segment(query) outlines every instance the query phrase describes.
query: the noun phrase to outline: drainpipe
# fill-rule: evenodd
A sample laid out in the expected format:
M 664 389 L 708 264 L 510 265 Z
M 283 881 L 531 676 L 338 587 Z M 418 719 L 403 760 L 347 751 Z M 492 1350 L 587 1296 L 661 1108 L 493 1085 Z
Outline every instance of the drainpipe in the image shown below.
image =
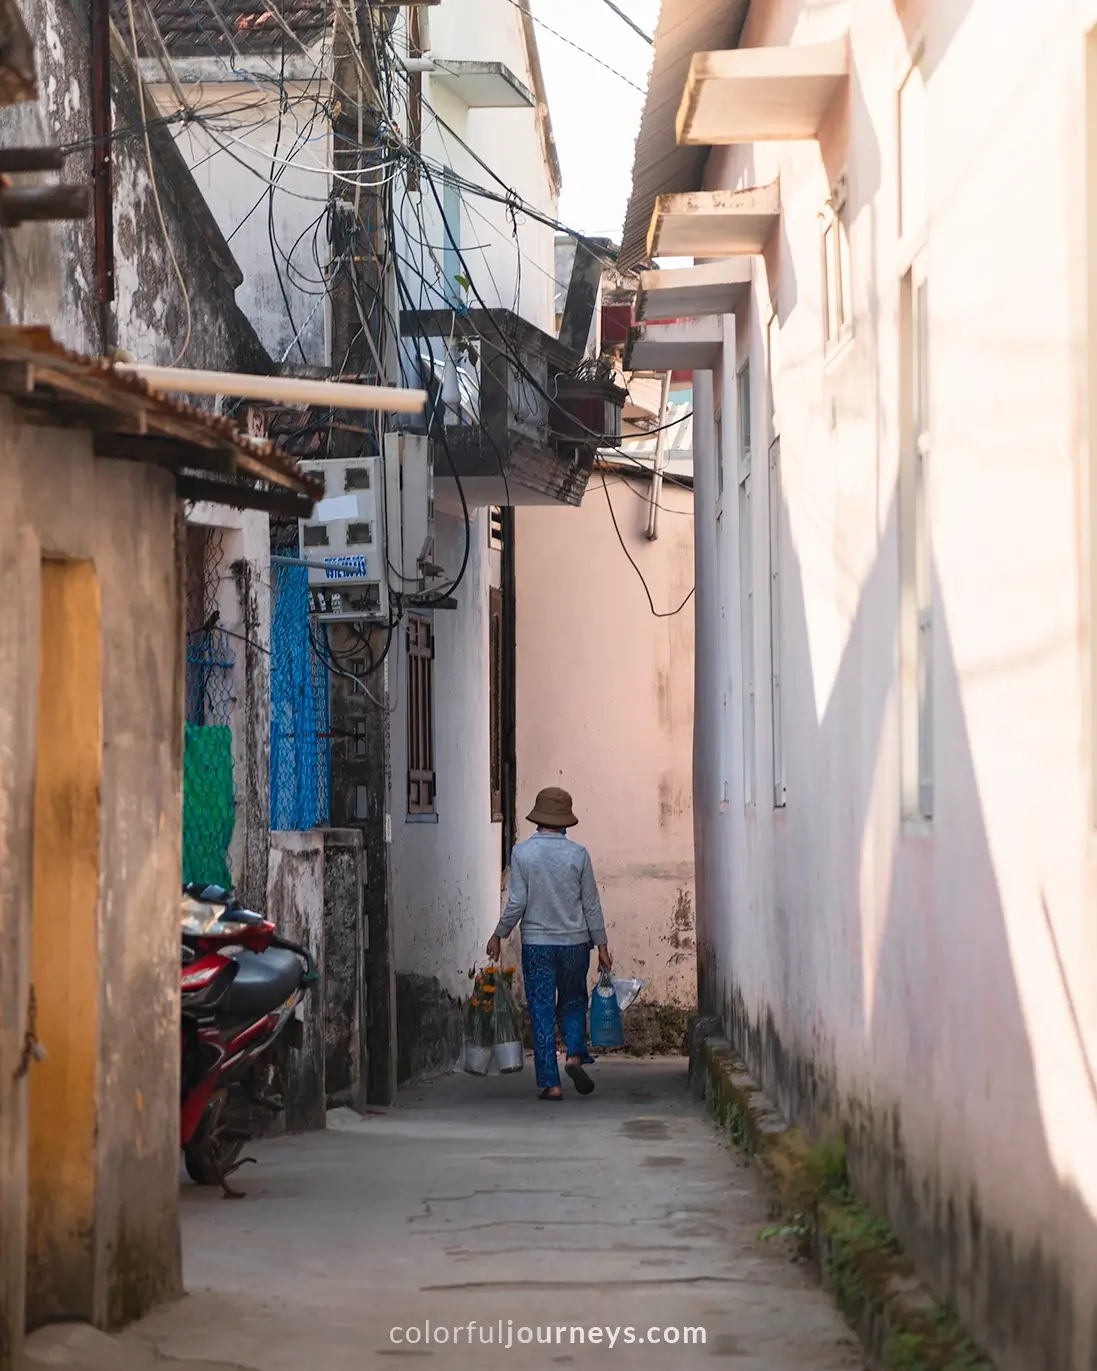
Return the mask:
M 668 371 L 663 376 L 659 409 L 657 442 L 651 486 L 647 534 L 648 539 L 654 541 L 658 536 L 658 524 L 659 502 L 663 481 L 663 475 L 666 465 L 666 422 L 672 373 Z

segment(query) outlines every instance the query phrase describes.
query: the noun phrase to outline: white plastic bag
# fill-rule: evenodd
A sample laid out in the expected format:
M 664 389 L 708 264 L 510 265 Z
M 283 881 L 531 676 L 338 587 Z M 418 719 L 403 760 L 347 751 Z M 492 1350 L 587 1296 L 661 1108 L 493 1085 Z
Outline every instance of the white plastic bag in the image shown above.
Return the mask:
M 622 979 L 614 978 L 613 983 L 617 996 L 619 1007 L 622 1012 L 629 1008 L 635 1001 L 643 987 L 644 981 L 637 979 Z

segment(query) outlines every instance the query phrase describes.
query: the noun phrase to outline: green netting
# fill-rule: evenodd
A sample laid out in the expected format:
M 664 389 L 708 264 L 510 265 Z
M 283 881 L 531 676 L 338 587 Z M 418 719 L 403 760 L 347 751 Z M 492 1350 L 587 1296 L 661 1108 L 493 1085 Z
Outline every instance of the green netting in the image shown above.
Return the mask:
M 227 856 L 233 833 L 235 814 L 231 728 L 226 725 L 204 726 L 188 723 L 185 727 L 183 795 L 183 883 L 204 882 L 231 887 L 232 881 L 227 862 Z

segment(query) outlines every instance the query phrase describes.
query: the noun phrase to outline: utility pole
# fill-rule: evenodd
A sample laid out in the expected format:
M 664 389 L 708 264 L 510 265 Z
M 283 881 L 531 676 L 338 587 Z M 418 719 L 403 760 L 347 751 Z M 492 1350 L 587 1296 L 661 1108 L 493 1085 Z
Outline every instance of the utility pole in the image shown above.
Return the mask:
M 367 1061 L 363 1064 L 368 1102 L 385 1105 L 394 1101 L 397 1085 L 396 997 L 391 892 L 391 767 L 387 684 L 390 658 L 375 668 L 391 637 L 387 629 L 361 626 L 362 632 L 340 625 L 332 628 L 330 642 L 342 674 L 331 674 L 331 825 L 362 829 L 366 868 L 361 939 L 364 1015 L 362 1031 Z M 382 384 L 396 380 L 384 341 L 384 263 L 388 254 L 388 218 L 385 187 L 336 182 L 331 229 L 332 268 L 330 332 L 333 376 Z M 379 181 L 381 90 L 373 32 L 389 28 L 392 10 L 353 0 L 338 5 L 334 43 L 333 166 L 338 173 L 371 182 Z M 326 452 L 330 458 L 382 455 L 384 417 L 336 412 Z M 391 660 L 395 663 L 400 645 L 398 628 L 391 641 Z

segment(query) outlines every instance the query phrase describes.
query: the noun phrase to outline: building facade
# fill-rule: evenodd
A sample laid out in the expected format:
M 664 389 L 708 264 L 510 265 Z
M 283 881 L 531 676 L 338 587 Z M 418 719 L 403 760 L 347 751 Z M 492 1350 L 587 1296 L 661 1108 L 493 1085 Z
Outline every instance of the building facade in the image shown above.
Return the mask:
M 695 777 L 700 998 L 788 1117 L 820 1134 L 843 1131 L 857 1190 L 890 1218 L 931 1286 L 956 1306 L 1003 1371 L 1042 1365 L 1082 1370 L 1097 1354 L 1097 1125 L 1093 889 L 1093 370 L 1095 14 L 1076 2 L 1046 8 L 931 0 L 923 4 L 664 4 L 625 237 L 626 261 L 691 257 L 694 266 L 651 272 L 636 352 L 696 368 L 697 675 Z M 1039 243 L 1018 204 L 1018 166 L 1039 166 Z
M 606 459 L 579 509 L 563 513 L 528 508 L 518 512 L 517 745 L 519 816 L 529 812 L 539 788 L 558 784 L 572 793 L 581 823 L 573 836 L 591 851 L 618 975 L 643 979 L 645 989 L 633 1016 L 657 1017 L 660 1009 L 692 1010 L 696 996 L 692 767 L 693 699 L 693 498 L 688 450 L 659 491 L 656 539 L 648 537 L 653 494 L 650 460 Z M 638 1023 L 629 1030 L 648 1044 Z M 532 830 L 520 822 L 520 837 Z

